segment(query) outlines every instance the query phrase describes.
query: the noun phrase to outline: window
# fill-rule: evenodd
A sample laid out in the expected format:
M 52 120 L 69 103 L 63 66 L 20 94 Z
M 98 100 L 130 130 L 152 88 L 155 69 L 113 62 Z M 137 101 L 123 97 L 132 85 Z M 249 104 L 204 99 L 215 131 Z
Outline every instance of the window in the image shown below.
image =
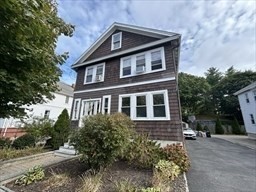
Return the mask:
M 170 120 L 169 106 L 168 101 L 168 97 L 167 90 L 163 90 L 159 91 L 147 92 L 130 94 L 120 95 L 119 98 L 119 111 L 126 114 L 130 116 L 132 120 Z
M 129 116 L 130 116 L 130 107 L 131 109 L 130 102 L 130 97 L 122 97 L 122 101 L 121 112 Z
M 84 84 L 94 83 L 98 82 L 102 82 L 104 80 L 104 76 L 105 64 L 96 64 L 98 65 L 91 66 L 87 68 L 86 67 L 85 76 Z
M 121 48 L 122 33 L 120 31 L 119 33 L 113 34 L 112 37 L 112 41 L 111 50 L 115 50 Z
M 255 124 L 255 122 L 253 114 L 250 114 L 251 122 L 253 124 Z
M 128 59 L 124 59 L 123 61 L 122 76 L 132 75 L 131 74 L 131 58 L 126 58 Z
M 103 96 L 102 110 L 102 114 L 110 114 L 111 99 L 111 95 L 106 95 L 108 96 Z
M 162 46 L 161 48 L 159 48 L 148 51 L 130 56 L 121 58 L 120 65 L 120 78 L 122 78 L 149 73 L 165 70 L 165 66 L 164 49 Z
M 153 109 L 154 117 L 164 117 L 166 116 L 165 105 L 164 98 L 164 94 L 154 94 L 153 97 Z
M 80 100 L 82 99 L 75 99 L 74 102 L 73 111 L 72 116 L 72 120 L 78 120 L 79 111 L 80 107 Z
M 136 99 L 137 103 L 136 108 L 136 117 L 147 117 L 147 112 L 146 99 L 146 95 L 142 96 L 137 96 Z
M 45 110 L 44 117 L 45 119 L 49 119 L 50 111 L 51 110 Z
M 254 97 L 255 102 L 256 100 L 256 90 L 254 92 L 253 90 Z
M 100 108 L 101 103 L 101 99 L 91 99 L 87 100 L 83 100 L 82 103 L 81 115 L 80 116 L 82 117 L 91 115 L 95 115 L 101 111 Z
M 66 96 L 65 101 L 66 104 L 70 103 L 69 102 L 69 96 Z
M 162 68 L 162 64 L 161 51 L 159 50 L 157 51 L 151 52 L 151 70 L 163 69 Z
M 145 63 L 146 63 L 145 59 L 145 55 L 143 54 L 144 55 L 137 56 L 136 59 L 136 73 L 144 72 L 145 70 Z
M 248 93 L 245 94 L 246 99 L 246 103 L 249 103 L 249 100 Z

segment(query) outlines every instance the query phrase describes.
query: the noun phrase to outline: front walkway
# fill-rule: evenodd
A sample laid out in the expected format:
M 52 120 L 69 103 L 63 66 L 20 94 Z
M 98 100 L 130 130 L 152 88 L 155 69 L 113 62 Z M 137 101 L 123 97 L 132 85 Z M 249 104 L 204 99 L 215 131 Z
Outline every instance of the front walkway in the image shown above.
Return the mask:
M 44 153 L 15 159 L 0 162 L 0 185 L 8 182 L 15 179 L 27 171 L 28 169 L 33 167 L 37 165 L 40 165 L 44 167 L 51 165 L 77 157 L 75 156 L 62 155 L 54 152 L 46 152 L 48 153 Z

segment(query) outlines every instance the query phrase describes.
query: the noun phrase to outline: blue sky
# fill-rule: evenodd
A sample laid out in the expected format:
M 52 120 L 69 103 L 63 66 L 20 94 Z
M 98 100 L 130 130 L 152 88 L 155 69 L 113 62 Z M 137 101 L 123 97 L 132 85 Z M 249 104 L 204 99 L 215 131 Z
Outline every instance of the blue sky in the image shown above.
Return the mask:
M 75 61 L 113 22 L 118 22 L 165 30 L 182 34 L 182 43 L 179 70 L 190 74 L 203 76 L 207 69 L 211 67 L 216 67 L 223 72 L 233 65 L 237 70 L 245 70 L 250 69 L 256 71 L 256 1 L 252 0 L 216 0 L 212 1 L 194 0 L 165 0 L 161 1 L 145 0 L 122 0 L 118 1 L 108 0 L 95 1 L 89 0 L 58 0 L 58 8 L 59 14 L 66 22 L 74 24 L 76 27 L 73 37 L 70 38 L 62 36 L 59 38 L 56 52 L 61 53 L 67 51 L 69 52 L 69 58 L 61 68 L 63 71 L 62 81 L 70 84 L 75 82 L 76 74 L 70 67 Z

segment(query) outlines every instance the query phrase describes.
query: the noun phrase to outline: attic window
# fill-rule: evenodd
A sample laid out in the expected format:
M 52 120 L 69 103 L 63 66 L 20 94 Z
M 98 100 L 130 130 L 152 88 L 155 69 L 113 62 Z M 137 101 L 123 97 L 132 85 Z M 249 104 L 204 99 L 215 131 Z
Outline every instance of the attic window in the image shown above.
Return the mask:
M 120 31 L 119 33 L 113 34 L 112 37 L 112 41 L 111 50 L 115 50 L 121 48 L 122 33 Z

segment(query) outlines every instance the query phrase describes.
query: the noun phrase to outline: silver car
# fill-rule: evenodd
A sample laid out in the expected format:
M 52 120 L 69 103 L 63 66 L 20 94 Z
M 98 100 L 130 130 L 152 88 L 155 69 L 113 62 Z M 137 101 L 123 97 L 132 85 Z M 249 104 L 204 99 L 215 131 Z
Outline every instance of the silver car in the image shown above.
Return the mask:
M 183 128 L 183 134 L 185 139 L 192 139 L 196 140 L 196 133 L 190 128 Z

